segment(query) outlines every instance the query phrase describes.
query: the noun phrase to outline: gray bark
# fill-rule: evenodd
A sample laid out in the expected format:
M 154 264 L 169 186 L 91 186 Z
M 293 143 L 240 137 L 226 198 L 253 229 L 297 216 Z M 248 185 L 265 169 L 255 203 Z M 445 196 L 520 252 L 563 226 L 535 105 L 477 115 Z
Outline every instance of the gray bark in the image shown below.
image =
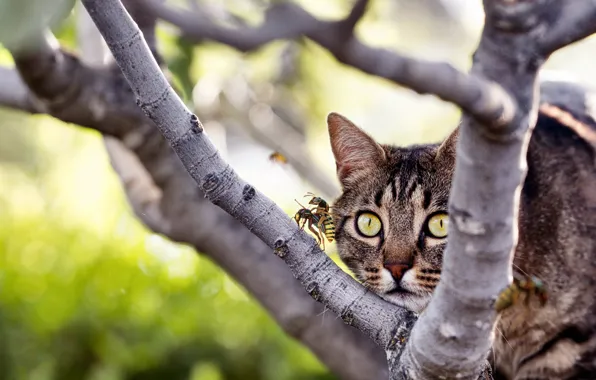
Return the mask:
M 395 360 L 399 355 L 390 353 L 392 378 L 432 378 L 438 376 L 472 379 L 478 376 L 491 343 L 495 315 L 492 304 L 496 295 L 509 281 L 511 256 L 516 244 L 516 221 L 520 187 L 525 175 L 525 154 L 536 112 L 535 90 L 538 71 L 546 56 L 536 55 L 538 33 L 550 27 L 561 4 L 552 1 L 504 2 L 486 0 L 486 24 L 471 74 L 466 75 L 447 65 L 424 63 L 374 50 L 359 43 L 351 32 L 367 1 L 359 1 L 347 19 L 337 25 L 338 30 L 346 31 L 337 51 L 328 41 L 339 34 L 325 33 L 319 42 L 344 62 L 348 56 L 357 62 L 366 57 L 360 68 L 394 80 L 422 93 L 432 93 L 461 107 L 464 112 L 461 128 L 456 169 L 449 208 L 453 221 L 445 257 L 442 280 L 427 310 L 416 325 L 399 361 Z M 189 112 L 175 95 L 153 62 L 147 60 L 148 50 L 136 27 L 130 22 L 124 10 L 116 0 L 100 9 L 95 0 L 84 0 L 85 5 L 102 33 L 139 100 L 139 104 L 168 140 L 193 178 L 203 189 L 210 200 L 239 220 L 283 257 L 309 292 L 385 347 L 389 345 L 387 325 L 401 326 L 387 311 L 390 307 L 360 293 L 337 268 L 327 262 L 313 242 L 297 229 L 280 210 L 251 186 L 240 179 L 222 159 L 207 138 L 197 117 Z M 312 28 L 316 20 L 307 20 L 305 14 L 296 13 L 293 18 Z M 284 30 L 292 30 L 291 25 L 284 25 Z
M 209 256 L 253 295 L 287 333 L 300 341 L 314 353 L 329 369 L 343 378 L 358 380 L 387 377 L 387 366 L 383 353 L 357 329 L 347 326 L 330 311 L 310 297 L 283 262 L 271 254 L 271 250 L 241 224 L 206 200 L 159 132 L 134 103 L 132 94 L 117 68 L 84 66 L 75 56 L 67 55 L 54 45 L 41 38 L 35 49 L 14 53 L 19 72 L 12 69 L 0 68 L 0 82 L 8 85 L 0 87 L 0 104 L 33 113 L 48 113 L 64 121 L 91 128 L 118 139 L 108 139 L 106 143 L 115 169 L 119 175 L 135 213 L 153 231 L 164 234 L 172 240 L 191 244 L 199 251 Z
M 293 38 L 304 36 L 326 49 L 341 62 L 359 69 L 366 73 L 390 80 L 422 94 L 433 94 L 444 100 L 454 103 L 483 121 L 490 123 L 510 118 L 513 106 L 500 88 L 478 78 L 461 72 L 448 63 L 419 60 L 397 54 L 389 50 L 367 46 L 354 35 L 354 27 L 365 11 L 369 0 L 356 0 L 352 9 L 345 19 L 338 21 L 322 21 L 316 18 L 297 5 L 289 2 L 275 3 L 266 11 L 264 23 L 256 28 L 246 27 L 233 29 L 221 26 L 198 14 L 194 14 L 173 8 L 154 0 L 147 0 L 146 5 L 148 11 L 180 28 L 186 37 L 198 41 L 205 39 L 217 41 L 244 51 L 250 51 L 275 40 Z
M 499 291 L 508 284 L 510 277 L 510 259 L 516 244 L 518 192 L 525 175 L 525 153 L 536 116 L 537 71 L 553 51 L 595 32 L 596 1 L 583 2 L 546 0 L 524 1 L 485 0 L 486 23 L 471 73 L 465 75 L 447 64 L 417 61 L 385 50 L 366 47 L 353 35 L 353 28 L 364 12 L 367 1 L 358 0 L 348 18 L 335 22 L 320 21 L 296 6 L 289 4 L 273 5 L 261 27 L 233 29 L 224 28 L 206 19 L 193 20 L 154 1 L 147 1 L 147 8 L 198 38 L 210 38 L 247 51 L 276 39 L 306 36 L 327 49 L 339 60 L 367 72 L 407 86 L 420 93 L 430 93 L 455 104 L 463 110 L 456 169 L 450 202 L 452 221 L 441 282 L 428 308 L 408 336 L 413 323 L 412 315 L 371 295 L 335 266 L 318 248 L 313 239 L 298 231 L 296 225 L 274 204 L 251 186 L 240 179 L 220 157 L 206 136 L 197 117 L 190 113 L 168 85 L 142 37 L 118 0 L 82 0 L 102 33 L 145 113 L 153 120 L 193 179 L 203 190 L 208 199 L 241 222 L 280 256 L 313 298 L 325 304 L 345 321 L 361 330 L 387 351 L 391 376 L 396 379 L 475 378 L 485 364 L 485 357 L 491 342 L 495 318 L 492 304 Z M 185 232 L 183 241 L 193 240 L 200 246 L 210 236 Z M 134 149 L 141 159 L 144 141 Z M 26 108 L 31 105 L 22 92 L 20 98 Z M 247 263 L 243 270 L 255 270 L 258 265 Z M 184 201 L 193 198 L 177 194 Z
M 93 1 L 82 1 L 104 38 L 137 97 L 137 102 L 162 133 L 194 180 L 198 183 L 207 198 L 242 223 L 269 246 L 280 257 L 288 264 L 294 276 L 301 281 L 310 295 L 317 300 L 323 302 L 347 323 L 358 328 L 383 347 L 387 347 L 392 340 L 396 328 L 413 319 L 411 313 L 383 301 L 377 296 L 370 293 L 339 268 L 320 249 L 314 239 L 299 228 L 279 207 L 253 187 L 238 177 L 234 171 L 220 156 L 208 138 L 198 118 L 190 112 L 173 90 L 161 72 L 139 30 L 118 0 L 97 2 Z

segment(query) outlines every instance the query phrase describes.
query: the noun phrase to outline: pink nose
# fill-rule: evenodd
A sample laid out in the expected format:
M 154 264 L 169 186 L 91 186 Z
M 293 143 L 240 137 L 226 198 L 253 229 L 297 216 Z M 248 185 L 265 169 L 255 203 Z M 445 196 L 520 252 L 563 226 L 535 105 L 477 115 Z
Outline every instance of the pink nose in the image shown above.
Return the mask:
M 383 266 L 388 270 L 389 270 L 392 275 L 393 278 L 399 281 L 403 276 L 406 271 L 412 267 L 408 264 L 399 264 L 387 263 Z

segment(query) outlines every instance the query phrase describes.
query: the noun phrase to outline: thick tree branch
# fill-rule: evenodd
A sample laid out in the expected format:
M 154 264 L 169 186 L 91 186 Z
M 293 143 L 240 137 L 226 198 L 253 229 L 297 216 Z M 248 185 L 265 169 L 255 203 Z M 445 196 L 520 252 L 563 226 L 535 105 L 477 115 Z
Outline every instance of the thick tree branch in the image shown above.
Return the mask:
M 0 86 L 0 104 L 30 112 L 50 114 L 65 121 L 98 130 L 108 136 L 111 132 L 120 140 L 107 140 L 106 145 L 135 212 L 148 227 L 167 236 L 174 241 L 191 243 L 198 251 L 206 254 L 238 281 L 264 306 L 284 330 L 304 343 L 335 373 L 346 379 L 362 380 L 372 378 L 387 378 L 387 368 L 383 354 L 359 331 L 344 324 L 334 315 L 324 315 L 325 309 L 308 295 L 297 281 L 292 279 L 291 272 L 284 263 L 272 254 L 269 248 L 237 221 L 205 199 L 160 133 L 133 102 L 130 87 L 120 79 L 120 71 L 87 68 L 76 60 L 82 66 L 72 69 L 92 72 L 81 85 L 78 96 L 49 108 L 45 106 L 46 102 L 38 99 L 28 91 L 16 70 L 2 68 L 0 79 L 11 87 Z M 39 54 L 40 65 L 47 65 L 40 61 L 61 54 L 57 49 L 50 54 Z M 39 77 L 32 85 L 52 82 L 60 84 L 60 80 Z M 50 76 L 67 72 L 62 68 L 44 72 Z M 59 59 L 60 64 L 72 64 L 69 60 Z M 49 88 L 48 93 L 60 95 L 58 91 Z M 130 155 L 131 150 L 138 159 Z M 139 160 L 145 168 L 138 166 Z M 93 112 L 98 108 L 103 112 Z
M 37 107 L 26 86 L 18 74 L 16 70 L 4 67 L 0 67 L 0 105 L 32 113 L 43 112 L 39 107 Z
M 304 29 L 297 35 L 305 35 L 327 48 L 341 61 L 408 86 L 419 92 L 430 92 L 457 104 L 466 112 L 461 126 L 456 169 L 450 201 L 452 222 L 441 282 L 430 305 L 414 329 L 403 356 L 401 348 L 409 323 L 399 323 L 401 310 L 389 307 L 378 299 L 365 293 L 323 256 L 311 239 L 302 234 L 274 204 L 236 176 L 232 169 L 222 161 L 207 138 L 198 119 L 187 110 L 173 92 L 159 71 L 140 35 L 117 0 L 106 1 L 100 6 L 98 0 L 83 0 L 104 35 L 145 111 L 156 123 L 196 182 L 200 184 L 209 199 L 240 220 L 280 255 L 313 297 L 329 305 L 345 320 L 369 334 L 378 344 L 389 349 L 390 364 L 395 366 L 394 378 L 435 378 L 440 375 L 449 378 L 474 379 L 478 373 L 491 342 L 491 333 L 495 316 L 491 305 L 496 294 L 509 282 L 511 255 L 516 244 L 516 226 L 519 189 L 525 175 L 524 157 L 531 132 L 528 127 L 535 121 L 537 100 L 534 96 L 537 73 L 547 54 L 541 54 L 540 31 L 554 29 L 568 13 L 558 11 L 558 3 L 552 0 L 524 1 L 485 0 L 487 21 L 471 75 L 465 75 L 449 66 L 414 61 L 383 50 L 366 47 L 355 39 L 338 33 L 340 22 L 321 22 L 292 4 L 276 8 L 281 13 L 294 9 L 294 16 L 302 18 Z M 276 18 L 278 23 L 284 18 L 271 12 L 261 29 Z M 491 85 L 481 77 L 502 85 Z
M 172 89 L 152 58 L 139 30 L 118 0 L 100 1 L 88 0 L 83 3 L 99 29 L 137 97 L 139 105 L 154 122 L 172 147 L 188 171 L 210 200 L 240 221 L 269 246 L 290 266 L 295 277 L 303 283 L 312 297 L 323 302 L 347 323 L 356 327 L 367 334 L 378 344 L 385 348 L 392 345 L 396 326 L 402 326 L 412 319 L 412 315 L 404 310 L 389 304 L 370 293 L 333 263 L 319 248 L 313 238 L 298 229 L 295 223 L 276 205 L 247 183 L 238 177 L 231 167 L 222 160 L 216 149 L 208 139 L 198 118 L 189 111 Z
M 102 137 L 111 165 L 118 176 L 125 192 L 128 202 L 139 219 L 154 232 L 163 233 L 171 229 L 171 225 L 162 213 L 160 207 L 163 196 L 162 190 L 156 186 L 151 177 L 137 156 L 118 139 L 105 133 Z M 75 15 L 76 19 L 78 47 L 80 52 L 80 61 L 85 65 L 104 69 L 109 65 L 114 63 L 108 48 L 88 13 L 81 3 L 77 3 Z M 151 37 L 153 32 L 150 28 L 144 31 Z M 156 49 L 152 47 L 152 51 L 156 56 Z M 149 38 L 149 41 L 155 42 L 155 38 Z
M 553 25 L 551 29 L 546 31 L 543 40 L 540 44 L 540 52 L 546 56 L 561 48 L 583 39 L 595 33 L 596 33 L 596 0 L 588 0 L 578 1 L 568 0 L 560 2 L 563 4 L 557 4 L 561 9 L 557 22 Z
M 547 56 L 537 55 L 541 32 L 548 30 L 561 17 L 555 0 L 522 1 L 484 0 L 486 21 L 479 47 L 474 56 L 473 73 L 499 83 L 515 100 L 517 111 L 510 123 L 501 131 L 492 130 L 490 135 L 485 134 L 487 127 L 465 113 L 460 127 L 455 171 L 449 201 L 450 222 L 448 243 L 444 256 L 441 280 L 428 307 L 414 328 L 399 364 L 398 378 L 408 378 L 406 373 L 413 370 L 419 379 L 434 379 L 440 374 L 446 378 L 475 379 L 482 366 L 492 342 L 496 313 L 493 309 L 493 304 L 499 292 L 507 286 L 511 277 L 511 262 L 517 242 L 517 225 L 520 194 L 526 171 L 526 157 L 527 147 L 537 115 L 538 73 Z
M 157 17 L 145 10 L 144 0 L 124 0 L 123 3 L 129 13 L 138 26 L 142 33 L 158 64 L 162 65 L 163 61 L 158 51 L 155 30 L 157 22 Z M 158 3 L 163 3 L 164 0 L 152 0 Z
M 381 379 L 387 377 L 387 367 L 382 351 L 378 351 L 371 341 L 355 329 L 345 325 L 336 315 L 312 299 L 295 279 L 287 266 L 271 253 L 270 249 L 243 226 L 203 197 L 167 144 L 149 133 L 147 126 L 159 134 L 153 125 L 143 124 L 137 120 L 138 129 L 124 138 L 125 144 L 120 144 L 113 140 L 105 141 L 116 161 L 115 171 L 120 175 L 133 209 L 141 221 L 154 231 L 165 235 L 175 241 L 189 243 L 199 251 L 209 256 L 230 275 L 239 281 L 271 315 L 286 332 L 306 345 L 332 371 L 344 379 L 367 380 L 372 377 Z M 46 113 L 41 109 L 32 109 L 29 104 L 13 97 L 14 91 L 25 93 L 27 89 L 15 70 L 2 69 L 14 79 L 15 87 L 0 87 L 0 99 L 8 99 L 9 103 L 0 103 L 15 109 L 36 113 Z M 118 116 L 113 114 L 100 120 L 77 119 L 76 124 L 102 131 L 112 128 L 101 128 L 104 121 Z M 148 182 L 144 172 L 126 160 L 138 161 L 129 155 L 131 149 L 137 155 L 159 186 Z M 123 124 L 133 122 L 120 115 Z M 85 107 L 84 103 L 77 103 L 79 107 Z M 27 98 L 35 97 L 27 92 Z M 80 111 L 77 115 L 88 114 Z M 156 188 L 162 192 L 161 197 Z
M 442 99 L 453 103 L 488 126 L 497 128 L 508 123 L 513 116 L 514 108 L 512 101 L 496 84 L 492 84 L 476 76 L 463 73 L 449 64 L 413 59 L 385 49 L 369 47 L 357 39 L 352 33 L 353 27 L 364 11 L 368 1 L 358 0 L 346 19 L 333 22 L 321 21 L 293 3 L 278 3 L 271 6 L 267 12 L 264 23 L 256 28 L 238 28 L 234 29 L 218 25 L 203 17 L 198 20 L 196 16 L 152 0 L 146 2 L 147 9 L 162 19 L 180 28 L 187 38 L 195 40 L 211 39 L 236 48 L 242 51 L 250 51 L 274 40 L 305 36 L 327 49 L 331 53 L 341 62 L 373 75 L 384 78 L 405 86 L 421 94 L 433 94 Z
M 50 33 L 38 39 L 35 44 L 35 49 L 29 48 L 25 51 L 13 51 L 16 66 L 22 79 L 29 88 L 35 89 L 35 96 L 29 95 L 29 102 L 34 105 L 35 111 L 48 113 L 66 122 L 78 123 L 82 120 L 86 122 L 88 127 L 99 130 L 103 133 L 121 138 L 135 128 L 135 124 L 128 122 L 123 122 L 121 115 L 136 115 L 138 112 L 130 101 L 131 92 L 114 90 L 128 87 L 124 79 L 116 77 L 109 69 L 95 69 L 82 65 L 74 55 L 60 50 L 57 41 Z M 111 110 L 104 108 L 104 104 L 110 104 Z M 79 107 L 78 104 L 88 104 L 88 107 Z

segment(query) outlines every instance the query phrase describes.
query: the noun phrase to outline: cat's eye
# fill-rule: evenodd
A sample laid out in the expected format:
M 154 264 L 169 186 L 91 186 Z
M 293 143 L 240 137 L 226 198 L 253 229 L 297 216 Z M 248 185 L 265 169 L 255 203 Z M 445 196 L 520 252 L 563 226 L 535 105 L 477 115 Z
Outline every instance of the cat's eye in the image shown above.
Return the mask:
M 427 224 L 427 229 L 431 236 L 437 238 L 443 238 L 447 236 L 448 223 L 449 221 L 447 213 L 438 213 L 429 218 Z
M 381 219 L 380 221 L 379 217 L 372 213 L 364 212 L 358 216 L 356 225 L 357 225 L 358 232 L 367 237 L 373 237 L 378 235 L 381 230 L 382 226 Z

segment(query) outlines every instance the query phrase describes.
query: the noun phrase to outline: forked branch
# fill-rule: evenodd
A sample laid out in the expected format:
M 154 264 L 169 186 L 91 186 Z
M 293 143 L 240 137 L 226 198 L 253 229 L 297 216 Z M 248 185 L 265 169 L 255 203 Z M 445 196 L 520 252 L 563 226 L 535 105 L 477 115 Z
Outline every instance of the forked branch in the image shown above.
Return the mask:
M 223 160 L 205 135 L 198 118 L 190 113 L 169 86 L 150 54 L 141 35 L 117 0 L 82 0 L 106 40 L 145 112 L 156 124 L 193 178 L 211 201 L 240 221 L 283 258 L 313 297 L 327 305 L 345 321 L 359 328 L 388 351 L 393 378 L 431 379 L 440 375 L 449 378 L 476 379 L 491 343 L 491 332 L 496 318 L 491 303 L 497 293 L 508 283 L 511 259 L 516 243 L 516 225 L 520 188 L 525 175 L 523 160 L 531 132 L 530 125 L 536 116 L 536 97 L 537 74 L 546 57 L 539 55 L 539 32 L 549 29 L 562 19 L 554 0 L 521 1 L 485 0 L 486 24 L 471 74 L 464 74 L 445 64 L 418 61 L 381 49 L 373 49 L 342 33 L 341 22 L 322 22 L 295 5 L 285 4 L 271 8 L 266 20 L 260 28 L 243 30 L 255 46 L 275 39 L 304 35 L 331 51 L 338 59 L 372 74 L 387 78 L 422 93 L 434 94 L 461 107 L 464 112 L 458 145 L 457 160 L 449 208 L 452 221 L 441 281 L 429 306 L 413 330 L 402 356 L 402 343 L 412 320 L 410 315 L 368 293 L 332 263 L 316 246 L 313 239 L 302 233 L 278 207 L 239 177 Z M 239 31 L 207 24 L 207 38 L 226 40 L 233 45 Z
M 122 5 L 119 0 L 85 0 L 83 3 L 103 36 L 138 99 L 138 103 L 162 133 L 193 178 L 212 202 L 240 221 L 284 259 L 312 297 L 323 302 L 346 322 L 366 333 L 383 348 L 397 346 L 393 340 L 397 327 L 403 326 L 403 333 L 407 333 L 408 327 L 413 321 L 413 314 L 387 303 L 370 293 L 333 263 L 319 248 L 312 237 L 299 230 L 296 224 L 274 203 L 239 177 L 221 157 L 206 135 L 197 117 L 191 113 L 172 89 L 154 60 L 142 35 Z
M 48 113 L 61 120 L 117 136 L 121 144 L 112 139 L 106 145 L 113 155 L 119 155 L 116 169 L 138 218 L 155 232 L 163 234 L 174 241 L 188 243 L 212 259 L 254 296 L 284 330 L 307 346 L 329 369 L 343 378 L 356 380 L 382 377 L 387 371 L 386 362 L 381 351 L 358 330 L 345 325 L 321 305 L 312 300 L 284 263 L 273 255 L 267 246 L 229 215 L 206 200 L 159 132 L 135 103 L 130 88 L 123 78 L 120 70 L 106 67 L 89 68 L 86 63 L 87 58 L 71 60 L 60 57 L 63 53 L 57 44 L 39 39 L 37 49 L 28 49 L 26 58 L 15 52 L 14 57 L 19 62 L 27 58 L 28 65 L 17 65 L 23 77 L 35 76 L 36 80 L 26 86 L 15 69 L 0 68 L 0 106 L 7 106 L 33 113 Z M 76 86 L 77 91 L 69 91 L 68 101 L 55 101 L 54 96 L 59 98 L 64 94 L 51 86 L 59 87 L 66 85 Z M 81 81 L 68 81 L 63 74 L 80 70 L 87 73 Z M 37 67 L 53 67 L 52 70 L 37 71 Z M 145 169 L 151 176 L 151 183 L 146 182 Z M 151 33 L 151 29 L 145 29 L 144 35 Z M 47 33 L 46 38 L 52 40 L 53 36 Z M 138 157 L 143 168 L 136 163 Z M 358 358 L 348 362 L 346 358 Z
M 357 0 L 348 17 L 339 21 L 323 21 L 316 18 L 294 3 L 280 3 L 272 5 L 267 11 L 264 22 L 258 27 L 231 28 L 219 25 L 203 17 L 197 20 L 197 16 L 151 0 L 146 3 L 148 9 L 162 19 L 178 27 L 187 38 L 194 40 L 210 39 L 244 51 L 254 50 L 274 40 L 296 38 L 303 36 L 308 38 L 325 48 L 341 62 L 373 75 L 384 78 L 409 88 L 421 94 L 431 94 L 457 105 L 489 127 L 498 128 L 511 121 L 514 111 L 512 100 L 495 84 L 470 74 L 465 74 L 449 64 L 415 59 L 398 54 L 390 50 L 370 47 L 363 43 L 354 35 L 353 29 L 364 13 L 369 1 Z
M 543 39 L 540 44 L 540 49 L 541 53 L 547 56 L 559 49 L 566 46 L 583 39 L 595 33 L 596 33 L 596 0 L 586 0 L 578 1 L 568 0 L 552 6 L 560 6 L 560 15 L 550 30 L 547 30 Z

